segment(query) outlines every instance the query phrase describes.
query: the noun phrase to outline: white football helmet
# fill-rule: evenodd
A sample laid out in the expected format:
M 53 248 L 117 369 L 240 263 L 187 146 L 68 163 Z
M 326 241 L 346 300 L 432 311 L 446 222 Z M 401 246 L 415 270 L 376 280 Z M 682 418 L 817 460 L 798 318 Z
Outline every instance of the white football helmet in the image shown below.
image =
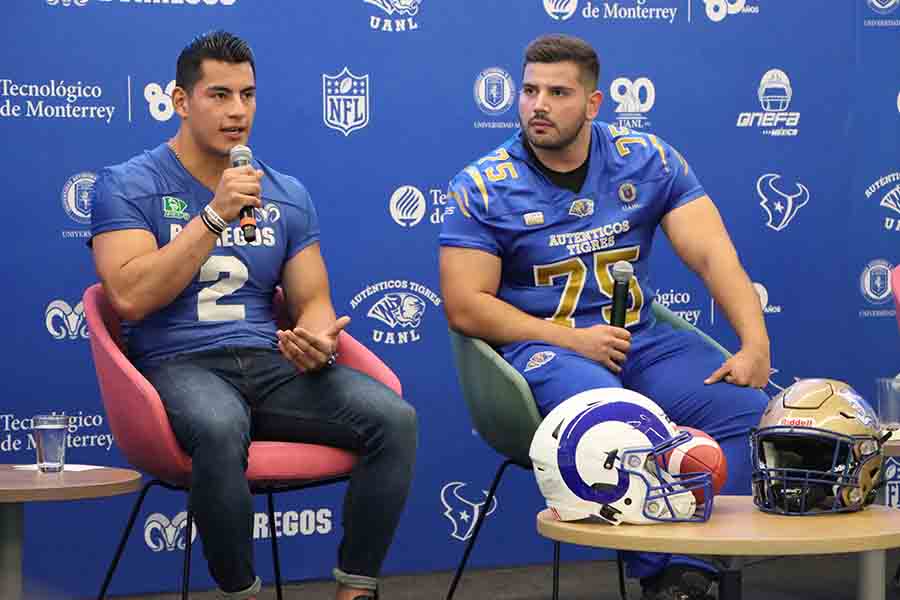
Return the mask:
M 689 432 L 680 432 L 657 404 L 639 393 L 621 388 L 602 388 L 584 391 L 566 400 L 548 414 L 538 428 L 531 444 L 530 455 L 538 485 L 550 508 L 565 522 L 594 516 L 616 525 L 621 523 L 646 524 L 677 521 L 706 521 L 711 513 L 713 493 L 710 473 L 671 474 L 665 468 L 667 452 L 692 439 Z M 703 488 L 706 502 L 698 508 L 693 492 Z

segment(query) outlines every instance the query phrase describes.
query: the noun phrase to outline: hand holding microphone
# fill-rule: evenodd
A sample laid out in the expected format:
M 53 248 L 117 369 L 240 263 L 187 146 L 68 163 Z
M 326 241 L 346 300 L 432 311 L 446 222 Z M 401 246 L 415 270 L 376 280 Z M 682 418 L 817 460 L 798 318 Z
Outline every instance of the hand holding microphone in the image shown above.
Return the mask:
M 253 154 L 246 146 L 237 146 L 231 150 L 232 167 L 224 170 L 216 189 L 214 198 L 201 214 L 207 227 L 218 236 L 240 215 L 242 230 L 248 242 L 256 239 L 256 228 L 253 207 L 261 207 L 261 184 L 262 172 L 253 169 L 250 163 Z M 250 222 L 243 222 L 249 216 Z M 250 231 L 249 237 L 246 231 Z
M 245 205 L 240 211 L 240 226 L 244 237 L 248 242 L 252 242 L 256 240 L 257 227 L 253 205 Z M 230 158 L 232 167 L 250 166 L 252 162 L 252 152 L 247 146 L 241 145 L 236 145 L 230 151 Z
M 632 265 L 626 261 L 617 261 L 612 268 L 612 276 L 614 280 L 612 308 L 612 314 L 610 324 L 616 327 L 625 327 L 626 316 L 630 283 L 634 272 Z

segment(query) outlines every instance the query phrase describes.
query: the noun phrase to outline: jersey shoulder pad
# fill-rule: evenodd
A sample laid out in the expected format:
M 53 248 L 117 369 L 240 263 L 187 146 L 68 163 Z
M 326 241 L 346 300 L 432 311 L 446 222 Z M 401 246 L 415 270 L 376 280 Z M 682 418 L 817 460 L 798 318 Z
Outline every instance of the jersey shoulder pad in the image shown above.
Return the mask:
M 630 174 L 641 174 L 643 179 L 648 179 L 672 174 L 678 169 L 687 169 L 687 164 L 679 153 L 666 142 L 655 134 L 638 131 L 612 124 L 603 123 L 601 128 L 604 133 L 610 160 L 614 165 Z
M 465 167 L 451 180 L 448 193 L 457 203 L 464 216 L 470 217 L 472 213 L 487 215 L 495 212 L 503 203 L 507 191 L 518 185 L 523 166 L 518 159 L 511 155 L 504 145 Z

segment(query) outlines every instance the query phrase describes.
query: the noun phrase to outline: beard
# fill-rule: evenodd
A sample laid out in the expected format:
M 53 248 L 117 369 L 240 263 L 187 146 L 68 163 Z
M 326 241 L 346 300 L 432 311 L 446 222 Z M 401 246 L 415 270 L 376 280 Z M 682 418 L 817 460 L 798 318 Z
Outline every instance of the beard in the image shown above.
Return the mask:
M 520 127 L 532 148 L 538 148 L 544 150 L 561 150 L 566 148 L 572 144 L 581 132 L 588 119 L 584 118 L 576 125 L 567 129 L 558 128 L 555 123 L 552 127 L 558 131 L 558 136 L 554 139 L 546 139 L 540 140 L 531 135 L 527 123 L 520 116 Z

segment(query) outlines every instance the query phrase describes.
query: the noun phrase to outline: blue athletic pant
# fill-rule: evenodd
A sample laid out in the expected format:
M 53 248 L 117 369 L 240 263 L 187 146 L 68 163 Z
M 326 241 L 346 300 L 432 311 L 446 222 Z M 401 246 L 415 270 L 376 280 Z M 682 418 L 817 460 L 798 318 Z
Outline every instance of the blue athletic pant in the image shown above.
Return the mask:
M 728 467 L 728 480 L 720 493 L 730 495 L 751 495 L 751 474 L 749 429 L 757 426 L 769 399 L 761 390 L 737 386 L 722 382 L 708 385 L 703 381 L 725 361 L 722 355 L 693 332 L 675 329 L 667 324 L 658 324 L 634 335 L 621 373 L 616 375 L 600 364 L 569 350 L 538 342 L 522 344 L 503 357 L 528 380 L 541 414 L 545 415 L 566 399 L 588 389 L 603 387 L 624 387 L 642 394 L 657 403 L 676 424 L 702 430 L 717 440 L 726 455 Z M 651 577 L 671 562 L 694 562 L 685 558 L 653 553 L 623 552 L 629 577 Z M 529 359 L 539 352 L 553 352 L 555 356 L 540 366 L 525 370 Z

